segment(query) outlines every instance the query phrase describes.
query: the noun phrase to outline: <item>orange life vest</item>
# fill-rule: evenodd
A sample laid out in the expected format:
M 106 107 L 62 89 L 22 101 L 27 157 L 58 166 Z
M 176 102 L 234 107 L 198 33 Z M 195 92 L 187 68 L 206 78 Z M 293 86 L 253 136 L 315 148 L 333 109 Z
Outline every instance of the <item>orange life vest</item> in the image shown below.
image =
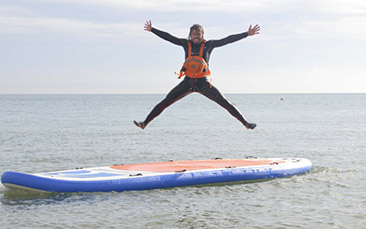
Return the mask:
M 210 76 L 210 71 L 206 62 L 203 58 L 203 53 L 205 44 L 204 40 L 201 45 L 200 50 L 199 56 L 193 56 L 192 53 L 192 43 L 188 41 L 188 57 L 187 57 L 179 74 L 175 73 L 180 76 L 177 78 L 181 78 L 183 76 L 187 76 L 191 78 L 203 78 L 207 76 Z

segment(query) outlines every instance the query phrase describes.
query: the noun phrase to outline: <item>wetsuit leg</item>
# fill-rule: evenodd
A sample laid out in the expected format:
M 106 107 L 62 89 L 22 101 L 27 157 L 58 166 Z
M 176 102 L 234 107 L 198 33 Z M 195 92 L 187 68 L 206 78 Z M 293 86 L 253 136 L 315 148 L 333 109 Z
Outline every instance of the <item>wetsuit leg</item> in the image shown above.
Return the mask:
M 218 89 L 212 85 L 206 80 L 203 84 L 200 91 L 199 92 L 208 98 L 214 101 L 224 108 L 233 116 L 239 120 L 243 125 L 247 127 L 248 123 L 245 119 L 241 112 L 237 109 L 235 105 L 228 101 Z
M 145 120 L 144 123 L 146 125 L 150 122 L 156 117 L 161 114 L 162 111 L 169 106 L 180 99 L 191 93 L 189 82 L 186 80 L 184 80 L 175 87 L 167 94 L 166 98 L 162 100 L 159 104 L 157 104 L 149 114 Z

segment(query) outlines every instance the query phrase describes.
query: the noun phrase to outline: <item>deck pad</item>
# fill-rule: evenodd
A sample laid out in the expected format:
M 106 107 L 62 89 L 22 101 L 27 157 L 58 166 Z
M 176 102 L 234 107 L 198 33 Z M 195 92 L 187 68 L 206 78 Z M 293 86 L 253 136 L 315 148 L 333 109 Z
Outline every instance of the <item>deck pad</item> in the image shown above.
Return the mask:
M 286 162 L 282 160 L 258 159 L 216 159 L 214 160 L 207 160 L 185 161 L 177 161 L 161 162 L 151 163 L 135 164 L 119 165 L 111 166 L 111 168 L 120 170 L 137 171 L 162 172 L 187 171 L 210 169 L 228 168 L 251 166 L 268 165 L 278 163 L 282 163 Z

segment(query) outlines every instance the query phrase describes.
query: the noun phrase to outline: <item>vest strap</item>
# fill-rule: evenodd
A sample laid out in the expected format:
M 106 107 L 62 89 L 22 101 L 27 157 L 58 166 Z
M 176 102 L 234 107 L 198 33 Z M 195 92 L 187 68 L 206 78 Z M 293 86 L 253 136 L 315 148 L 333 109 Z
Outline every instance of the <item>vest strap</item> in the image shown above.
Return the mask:
M 204 46 L 205 46 L 206 41 L 204 40 L 201 45 L 199 55 L 201 57 L 203 57 Z M 192 56 L 192 44 L 189 40 L 188 43 L 188 57 Z

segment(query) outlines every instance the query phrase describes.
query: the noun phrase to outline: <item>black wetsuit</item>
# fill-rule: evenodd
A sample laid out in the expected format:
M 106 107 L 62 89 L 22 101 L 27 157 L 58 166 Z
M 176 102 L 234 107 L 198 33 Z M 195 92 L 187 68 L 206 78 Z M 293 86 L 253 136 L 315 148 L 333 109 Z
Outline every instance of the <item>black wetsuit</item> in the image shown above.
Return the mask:
M 238 109 L 231 103 L 221 94 L 217 88 L 210 84 L 207 78 L 196 78 L 194 79 L 186 76 L 182 81 L 167 94 L 166 98 L 159 103 L 154 108 L 147 117 L 144 122 L 145 126 L 146 125 L 162 112 L 165 108 L 187 95 L 193 92 L 198 92 L 219 104 L 221 106 L 225 108 L 231 114 L 239 120 L 243 125 L 247 126 L 248 123 Z M 202 58 L 203 57 L 208 65 L 209 62 L 210 54 L 214 48 L 222 46 L 233 42 L 238 41 L 248 36 L 247 32 L 229 36 L 225 38 L 218 40 L 212 40 L 206 41 Z M 161 31 L 153 27 L 151 31 L 152 32 L 161 38 L 168 41 L 172 43 L 183 47 L 185 52 L 185 58 L 189 57 L 188 56 L 188 40 L 174 37 L 168 33 Z M 199 55 L 201 44 L 192 44 L 192 55 Z

